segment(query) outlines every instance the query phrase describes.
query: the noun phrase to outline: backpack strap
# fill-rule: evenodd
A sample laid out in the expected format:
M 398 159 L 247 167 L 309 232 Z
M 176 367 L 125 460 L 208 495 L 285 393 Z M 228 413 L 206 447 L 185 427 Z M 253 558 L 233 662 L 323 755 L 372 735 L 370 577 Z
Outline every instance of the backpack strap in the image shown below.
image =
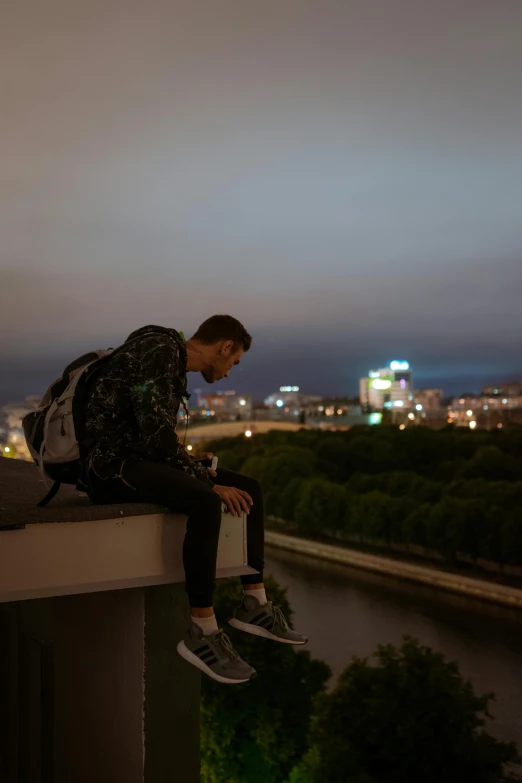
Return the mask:
M 60 481 L 55 481 L 52 486 L 50 490 L 42 500 L 37 503 L 37 507 L 43 507 L 47 505 L 55 496 L 59 490 L 61 485 Z

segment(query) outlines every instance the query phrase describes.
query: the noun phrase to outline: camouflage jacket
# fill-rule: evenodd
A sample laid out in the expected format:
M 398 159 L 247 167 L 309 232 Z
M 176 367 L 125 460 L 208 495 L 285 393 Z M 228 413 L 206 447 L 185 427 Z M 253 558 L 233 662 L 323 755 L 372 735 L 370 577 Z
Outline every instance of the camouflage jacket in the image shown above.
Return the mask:
M 180 410 L 182 403 L 186 411 L 186 367 L 187 357 L 184 339 L 175 330 L 152 326 L 147 326 L 132 333 L 124 344 L 100 369 L 96 375 L 88 394 L 85 417 L 87 452 L 84 457 L 86 478 L 92 469 L 102 480 L 120 476 L 123 462 L 128 459 L 166 463 L 212 486 L 212 482 L 206 468 L 194 462 L 178 439 L 175 431 L 176 425 L 184 415 Z

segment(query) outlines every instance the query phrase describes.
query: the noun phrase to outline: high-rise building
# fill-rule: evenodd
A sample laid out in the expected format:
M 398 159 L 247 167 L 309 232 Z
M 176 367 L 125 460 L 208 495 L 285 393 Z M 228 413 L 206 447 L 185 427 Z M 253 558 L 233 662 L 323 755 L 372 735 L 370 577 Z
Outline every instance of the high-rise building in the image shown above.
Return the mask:
M 360 400 L 363 410 L 374 411 L 381 411 L 385 409 L 408 409 L 414 406 L 412 371 L 408 362 L 394 360 L 385 369 L 371 370 L 366 378 L 360 378 Z

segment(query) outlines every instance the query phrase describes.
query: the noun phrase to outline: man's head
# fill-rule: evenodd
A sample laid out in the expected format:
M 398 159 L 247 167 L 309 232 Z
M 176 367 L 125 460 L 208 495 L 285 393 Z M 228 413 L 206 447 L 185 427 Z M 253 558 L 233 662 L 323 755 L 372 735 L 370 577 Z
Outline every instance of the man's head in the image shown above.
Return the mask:
M 233 366 L 238 364 L 244 352 L 248 351 L 251 345 L 252 339 L 250 335 L 239 321 L 228 315 L 215 315 L 204 321 L 193 336 L 187 343 L 187 371 L 200 371 L 207 383 L 213 383 L 227 376 Z

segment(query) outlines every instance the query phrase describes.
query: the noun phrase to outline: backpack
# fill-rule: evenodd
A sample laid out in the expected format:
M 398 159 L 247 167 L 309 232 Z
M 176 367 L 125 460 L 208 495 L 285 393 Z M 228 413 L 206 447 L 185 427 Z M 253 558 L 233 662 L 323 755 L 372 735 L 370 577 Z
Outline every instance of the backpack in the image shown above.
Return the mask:
M 116 352 L 112 349 L 96 350 L 83 355 L 68 365 L 61 376 L 50 385 L 36 410 L 29 412 L 22 420 L 25 438 L 30 452 L 46 483 L 49 479 L 55 483 L 45 497 L 37 505 L 44 506 L 51 501 L 58 491 L 62 483 L 73 484 L 79 489 L 84 489 L 80 479 L 81 463 L 80 459 L 85 441 L 84 415 L 89 382 L 102 364 Z
M 46 483 L 50 480 L 54 482 L 48 493 L 37 505 L 41 507 L 46 506 L 56 495 L 62 483 L 75 485 L 78 490 L 87 490 L 81 479 L 82 459 L 91 444 L 86 435 L 84 414 L 92 382 L 105 362 L 122 349 L 139 340 L 146 333 L 162 333 L 172 335 L 172 330 L 157 326 L 150 326 L 140 330 L 117 349 L 95 350 L 83 355 L 68 365 L 61 376 L 50 385 L 36 410 L 29 412 L 22 420 L 25 438 L 30 452 Z M 186 403 L 190 396 L 184 385 L 179 391 L 185 414 L 187 428 L 189 416 Z M 184 340 L 183 332 L 179 332 L 179 337 Z

